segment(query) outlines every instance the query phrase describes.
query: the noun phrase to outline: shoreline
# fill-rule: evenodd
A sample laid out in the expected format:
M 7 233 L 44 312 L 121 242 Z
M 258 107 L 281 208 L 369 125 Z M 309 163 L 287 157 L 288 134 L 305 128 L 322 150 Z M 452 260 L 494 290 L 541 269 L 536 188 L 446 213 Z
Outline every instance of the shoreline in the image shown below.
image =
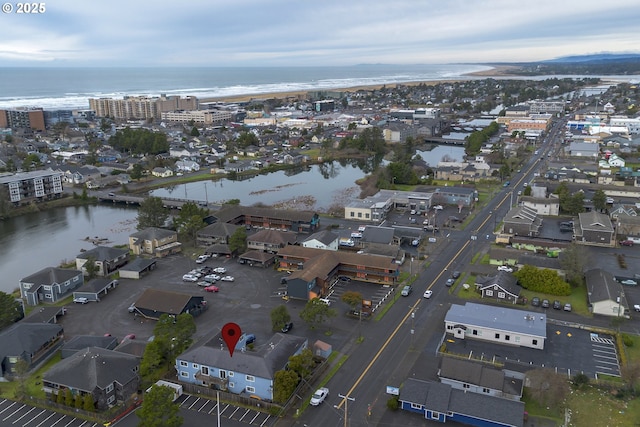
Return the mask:
M 204 98 L 198 101 L 202 103 L 215 102 L 224 102 L 233 103 L 240 102 L 263 101 L 274 99 L 298 99 L 306 96 L 311 92 L 357 92 L 363 90 L 378 90 L 384 87 L 393 88 L 400 86 L 415 86 L 422 85 L 433 86 L 438 84 L 458 82 L 464 80 L 459 78 L 451 78 L 453 79 L 432 80 L 385 84 L 365 85 L 361 85 L 349 87 L 335 88 L 320 90 L 307 90 L 261 93 L 246 94 L 220 97 Z M 504 65 L 499 65 L 487 70 L 463 74 L 463 76 L 491 78 L 489 77 L 503 77 L 512 75 L 510 71 L 520 68 L 516 66 Z

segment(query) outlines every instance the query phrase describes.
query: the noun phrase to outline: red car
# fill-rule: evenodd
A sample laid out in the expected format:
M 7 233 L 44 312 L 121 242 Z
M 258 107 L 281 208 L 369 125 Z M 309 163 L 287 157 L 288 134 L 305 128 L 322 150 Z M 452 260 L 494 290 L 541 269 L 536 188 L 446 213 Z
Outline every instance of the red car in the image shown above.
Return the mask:
M 623 240 L 625 241 L 620 241 L 620 245 L 623 246 L 633 246 L 634 244 L 634 242 L 630 240 Z
M 217 292 L 219 291 L 219 287 L 212 285 L 204 288 L 205 291 L 210 292 Z

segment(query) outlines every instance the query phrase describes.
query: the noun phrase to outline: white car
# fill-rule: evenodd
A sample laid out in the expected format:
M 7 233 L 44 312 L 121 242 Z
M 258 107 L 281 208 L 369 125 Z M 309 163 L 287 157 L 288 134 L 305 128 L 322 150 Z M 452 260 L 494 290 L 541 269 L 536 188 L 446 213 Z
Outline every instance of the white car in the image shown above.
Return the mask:
M 310 401 L 310 405 L 313 406 L 317 406 L 323 402 L 325 400 L 329 393 L 329 389 L 325 387 L 321 387 L 323 388 L 318 389 L 313 395 Z
M 431 291 L 433 290 L 427 290 L 425 291 L 423 296 L 428 299 L 431 298 L 433 292 Z
M 213 274 L 209 274 L 204 277 L 204 280 L 208 282 L 212 283 L 216 281 L 221 280 L 221 278 L 219 275 Z
M 195 275 L 191 274 L 186 274 L 182 276 L 182 280 L 188 282 L 197 282 L 199 278 Z
M 235 280 L 233 276 L 224 276 L 220 278 L 221 281 L 232 282 Z
M 506 266 L 502 265 L 502 266 L 497 267 L 498 271 L 502 271 L 506 272 L 511 273 L 513 272 L 513 268 Z
M 432 208 L 435 210 L 443 210 L 443 207 L 441 205 L 437 205 Z
M 195 261 L 196 263 L 201 264 L 205 262 L 209 257 L 210 256 L 204 255 L 200 255 Z
M 362 225 L 363 226 L 359 226 L 358 229 L 359 232 L 364 232 L 366 230 L 366 226 Z
M 226 273 L 227 270 L 223 267 L 217 267 L 216 269 L 215 267 L 213 271 L 216 273 L 222 274 Z
M 77 297 L 73 299 L 73 302 L 76 303 L 84 304 L 88 303 L 88 298 L 84 297 Z

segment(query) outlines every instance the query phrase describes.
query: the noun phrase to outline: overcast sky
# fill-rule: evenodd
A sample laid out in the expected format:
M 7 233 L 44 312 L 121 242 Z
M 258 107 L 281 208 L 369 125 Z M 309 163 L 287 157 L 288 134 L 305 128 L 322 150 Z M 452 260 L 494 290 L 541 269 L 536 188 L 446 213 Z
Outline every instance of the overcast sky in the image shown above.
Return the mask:
M 51 0 L 44 2 L 46 11 L 38 15 L 17 14 L 13 1 L 14 11 L 0 14 L 0 66 L 62 65 L 67 66 L 219 66 L 348 65 L 368 63 L 406 64 L 437 64 L 467 62 L 515 62 L 543 60 L 570 55 L 610 52 L 640 53 L 640 8 L 637 0 L 386 0 L 295 0 L 108 0 Z

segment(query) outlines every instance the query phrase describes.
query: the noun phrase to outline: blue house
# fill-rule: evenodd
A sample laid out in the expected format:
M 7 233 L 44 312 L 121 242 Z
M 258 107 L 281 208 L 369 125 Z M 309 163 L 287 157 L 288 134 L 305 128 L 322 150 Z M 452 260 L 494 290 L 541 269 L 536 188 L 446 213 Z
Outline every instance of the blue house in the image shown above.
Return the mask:
M 478 427 L 524 427 L 524 402 L 500 398 L 485 394 L 470 392 L 453 388 L 446 384 L 409 378 L 405 382 L 400 390 L 399 402 L 401 409 L 417 413 L 426 419 L 444 423 L 450 421 Z
M 188 350 L 176 358 L 176 369 L 179 381 L 238 394 L 257 397 L 269 401 L 273 401 L 273 384 L 275 373 L 285 368 L 290 357 L 301 353 L 308 345 L 308 339 L 287 334 L 275 333 L 268 342 L 255 345 L 255 350 L 247 350 L 246 341 L 250 335 L 243 335 L 237 344 L 232 357 L 218 332 L 214 337 L 201 346 Z
M 20 285 L 21 297 L 25 300 L 28 305 L 34 306 L 39 304 L 40 302 L 53 303 L 68 296 L 74 290 L 83 285 L 83 273 L 79 270 L 65 269 L 54 267 L 47 267 L 35 273 L 20 280 Z

